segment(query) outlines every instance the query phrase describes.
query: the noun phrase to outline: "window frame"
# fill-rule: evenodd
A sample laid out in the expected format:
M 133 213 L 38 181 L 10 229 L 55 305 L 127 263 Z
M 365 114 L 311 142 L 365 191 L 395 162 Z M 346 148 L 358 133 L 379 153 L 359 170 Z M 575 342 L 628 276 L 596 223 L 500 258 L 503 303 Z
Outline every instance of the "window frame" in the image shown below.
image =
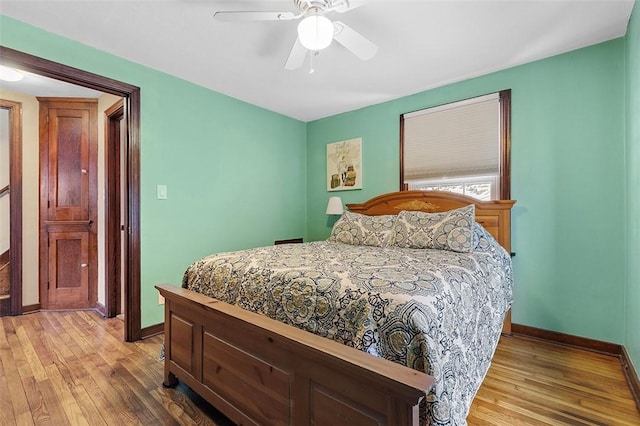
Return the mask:
M 511 196 L 510 185 L 511 130 L 511 89 L 506 89 L 498 92 L 499 98 L 499 114 L 500 118 L 499 129 L 499 136 L 500 156 L 499 163 L 500 167 L 499 174 L 499 183 L 500 187 L 497 195 L 499 200 L 509 200 Z M 404 115 L 411 112 L 400 114 L 400 183 L 399 187 L 401 191 L 408 190 L 408 185 L 404 181 Z M 414 111 L 413 112 L 421 111 L 466 101 L 483 95 L 473 97 L 429 107 Z

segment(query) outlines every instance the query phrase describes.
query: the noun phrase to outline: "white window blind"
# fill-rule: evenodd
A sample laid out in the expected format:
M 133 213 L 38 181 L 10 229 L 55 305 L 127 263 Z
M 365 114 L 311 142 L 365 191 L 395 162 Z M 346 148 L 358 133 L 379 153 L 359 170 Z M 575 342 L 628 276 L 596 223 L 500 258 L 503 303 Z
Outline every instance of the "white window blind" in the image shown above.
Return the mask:
M 452 176 L 493 175 L 500 173 L 500 107 L 499 92 L 488 95 L 410 113 L 404 114 L 404 143 L 404 181 L 411 181 L 438 178 L 444 178 Z

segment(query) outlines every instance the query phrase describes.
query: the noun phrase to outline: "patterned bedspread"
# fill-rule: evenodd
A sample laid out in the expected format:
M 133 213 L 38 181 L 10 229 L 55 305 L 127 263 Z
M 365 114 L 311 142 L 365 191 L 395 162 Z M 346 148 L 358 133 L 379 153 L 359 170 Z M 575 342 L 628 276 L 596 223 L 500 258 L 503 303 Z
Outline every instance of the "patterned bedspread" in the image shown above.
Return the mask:
M 421 418 L 424 424 L 464 425 L 472 401 L 488 369 L 499 338 L 505 313 L 511 305 L 512 295 L 511 261 L 509 256 L 484 229 L 476 225 L 476 247 L 472 253 L 460 253 L 442 250 L 360 246 L 329 242 L 279 245 L 208 256 L 192 264 L 185 273 L 182 287 L 234 304 L 370 353 L 430 374 L 436 378 L 434 389 L 427 395 Z

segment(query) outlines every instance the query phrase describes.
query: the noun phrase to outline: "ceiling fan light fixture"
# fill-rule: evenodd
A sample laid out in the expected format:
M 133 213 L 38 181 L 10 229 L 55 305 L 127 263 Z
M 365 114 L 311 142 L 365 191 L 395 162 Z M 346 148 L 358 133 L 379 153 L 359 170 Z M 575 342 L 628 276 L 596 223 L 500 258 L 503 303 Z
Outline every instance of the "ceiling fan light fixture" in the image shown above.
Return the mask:
M 12 82 L 15 81 L 19 81 L 23 79 L 24 75 L 20 72 L 12 68 L 0 65 L 0 80 Z
M 326 48 L 332 43 L 334 32 L 334 25 L 329 19 L 317 13 L 306 17 L 298 24 L 298 37 L 302 45 L 309 50 L 318 51 Z

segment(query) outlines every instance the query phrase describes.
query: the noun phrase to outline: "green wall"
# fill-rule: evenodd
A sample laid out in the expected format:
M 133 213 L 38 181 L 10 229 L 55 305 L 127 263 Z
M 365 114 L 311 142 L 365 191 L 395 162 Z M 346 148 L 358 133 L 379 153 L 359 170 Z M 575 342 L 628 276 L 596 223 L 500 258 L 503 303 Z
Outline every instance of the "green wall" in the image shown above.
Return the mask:
M 636 372 L 640 374 L 640 206 L 640 11 L 636 3 L 633 10 L 626 37 L 626 89 L 627 97 L 626 128 L 627 204 L 627 270 L 626 309 L 626 337 L 625 346 L 632 360 Z
M 515 323 L 618 343 L 624 343 L 625 248 L 624 125 L 624 38 L 605 43 L 355 111 L 307 123 L 307 159 L 308 237 L 312 240 L 325 239 L 331 230 L 324 210 L 329 195 L 341 195 L 345 203 L 361 202 L 381 193 L 398 190 L 399 185 L 399 115 L 405 112 L 510 88 L 512 92 L 512 196 L 517 202 L 513 210 L 513 241 L 515 280 L 513 319 Z M 363 137 L 363 190 L 327 193 L 325 185 L 327 143 L 355 137 Z
M 0 40 L 4 46 L 141 87 L 141 271 L 142 327 L 163 322 L 164 311 L 159 304 L 155 284 L 163 282 L 179 283 L 183 272 L 190 262 L 208 253 L 273 244 L 273 240 L 305 236 L 306 206 L 305 123 L 242 102 L 173 77 L 38 29 L 7 17 L 0 15 Z M 168 185 L 168 200 L 155 200 L 156 184 Z
M 309 241 L 327 238 L 332 222 L 324 213 L 329 195 L 341 195 L 345 203 L 362 201 L 385 192 L 397 190 L 399 183 L 399 115 L 405 112 L 505 89 L 512 88 L 512 197 L 518 201 L 513 211 L 513 240 L 515 279 L 514 322 L 627 345 L 636 367 L 640 367 L 640 267 L 636 260 L 640 255 L 640 195 L 637 190 L 640 177 L 639 19 L 635 10 L 627 37 L 422 93 L 305 124 L 35 28 L 0 15 L 0 42 L 5 46 L 122 81 L 141 87 L 142 327 L 161 322 L 164 316 L 153 285 L 159 282 L 178 282 L 188 263 L 207 253 L 271 244 L 273 240 L 303 236 Z M 330 194 L 325 187 L 326 143 L 362 136 L 364 189 Z M 155 185 L 167 184 L 169 200 L 155 200 Z

